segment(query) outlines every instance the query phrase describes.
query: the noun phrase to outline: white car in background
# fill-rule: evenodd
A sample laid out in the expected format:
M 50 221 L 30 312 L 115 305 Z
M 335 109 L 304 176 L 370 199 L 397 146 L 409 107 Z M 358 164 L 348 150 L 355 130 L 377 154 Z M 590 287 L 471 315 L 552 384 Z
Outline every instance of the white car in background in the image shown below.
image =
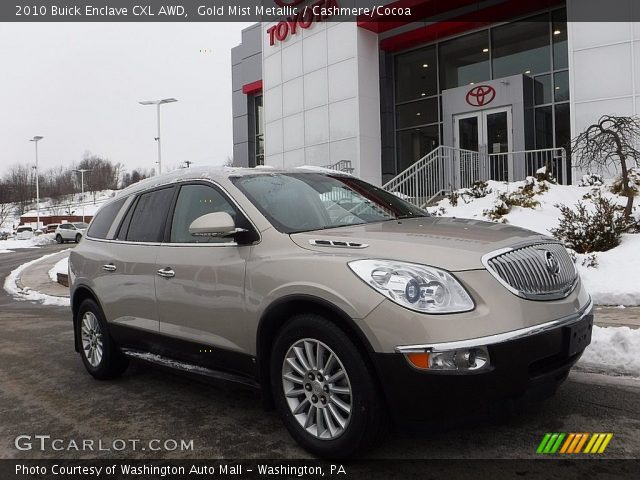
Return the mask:
M 85 233 L 88 226 L 86 223 L 82 222 L 76 223 L 64 223 L 59 225 L 55 231 L 55 238 L 57 243 L 61 244 L 65 242 L 72 241 L 79 243 Z
M 34 231 L 32 227 L 28 226 L 19 226 L 16 230 L 16 239 L 19 240 L 26 240 L 32 238 L 34 235 Z

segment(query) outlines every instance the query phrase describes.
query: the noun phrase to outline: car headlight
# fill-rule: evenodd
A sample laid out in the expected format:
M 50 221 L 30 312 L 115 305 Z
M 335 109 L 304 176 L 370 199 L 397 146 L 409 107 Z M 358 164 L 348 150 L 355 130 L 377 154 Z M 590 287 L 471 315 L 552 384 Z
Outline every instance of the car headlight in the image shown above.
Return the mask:
M 474 309 L 474 302 L 464 288 L 449 272 L 429 266 L 388 260 L 378 260 L 370 259 L 353 261 L 348 263 L 353 272 L 373 288 L 394 302 L 402 306 L 415 311 L 425 313 L 456 313 L 468 311 Z

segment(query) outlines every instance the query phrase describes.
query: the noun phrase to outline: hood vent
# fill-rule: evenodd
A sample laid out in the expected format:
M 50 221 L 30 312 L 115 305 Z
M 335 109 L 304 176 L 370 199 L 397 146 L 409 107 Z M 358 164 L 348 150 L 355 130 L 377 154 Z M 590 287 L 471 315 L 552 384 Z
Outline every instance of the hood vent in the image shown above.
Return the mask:
M 350 248 L 360 249 L 368 247 L 368 244 L 359 243 L 355 242 L 343 241 L 334 240 L 318 239 L 313 239 L 308 241 L 311 245 L 325 247 Z

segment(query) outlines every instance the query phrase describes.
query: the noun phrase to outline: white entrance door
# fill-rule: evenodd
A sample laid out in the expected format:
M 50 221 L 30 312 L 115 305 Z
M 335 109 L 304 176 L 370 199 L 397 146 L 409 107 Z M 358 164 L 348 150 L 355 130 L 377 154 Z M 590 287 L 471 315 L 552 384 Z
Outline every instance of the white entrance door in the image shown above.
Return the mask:
M 454 115 L 453 129 L 454 148 L 462 151 L 458 154 L 459 183 L 462 188 L 479 179 L 509 180 L 513 169 L 509 166 L 510 160 L 508 153 L 512 150 L 512 131 L 511 106 Z M 475 156 L 472 152 L 478 152 Z

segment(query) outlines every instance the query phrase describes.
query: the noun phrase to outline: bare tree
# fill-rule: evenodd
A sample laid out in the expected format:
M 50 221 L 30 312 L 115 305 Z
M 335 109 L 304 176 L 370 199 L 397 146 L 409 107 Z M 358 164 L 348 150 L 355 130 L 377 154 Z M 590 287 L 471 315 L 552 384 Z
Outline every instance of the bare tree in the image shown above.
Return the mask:
M 601 171 L 608 167 L 620 167 L 622 184 L 621 193 L 628 198 L 624 211 L 624 218 L 629 220 L 633 209 L 634 191 L 630 185 L 628 161 L 633 161 L 637 164 L 640 154 L 636 147 L 640 138 L 640 119 L 636 117 L 612 116 L 604 115 L 596 123 L 591 125 L 572 142 L 572 155 L 576 160 L 577 166 L 587 169 L 595 169 Z
M 14 208 L 12 203 L 10 203 L 10 187 L 4 183 L 0 183 L 0 230 L 4 224 L 13 212 Z

